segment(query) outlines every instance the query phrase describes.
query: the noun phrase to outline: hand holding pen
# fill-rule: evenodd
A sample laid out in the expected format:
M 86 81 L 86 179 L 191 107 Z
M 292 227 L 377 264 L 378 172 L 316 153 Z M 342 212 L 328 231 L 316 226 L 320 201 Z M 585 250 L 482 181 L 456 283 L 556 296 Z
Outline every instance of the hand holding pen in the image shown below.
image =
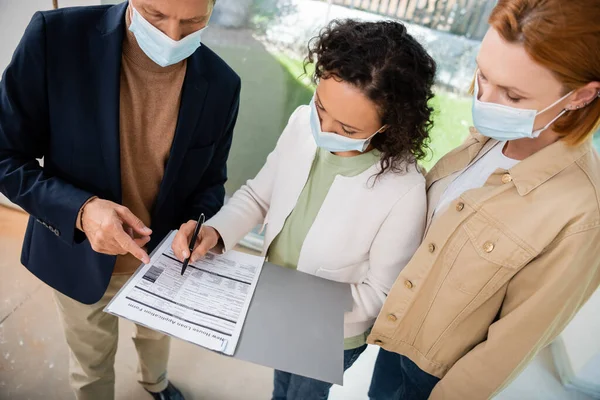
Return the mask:
M 218 245 L 221 238 L 218 232 L 213 228 L 209 226 L 203 225 L 203 215 L 197 220 L 191 220 L 181 226 L 173 241 L 172 249 L 176 257 L 184 264 L 187 258 L 189 263 L 194 263 L 203 257 L 212 249 Z M 197 227 L 198 231 L 196 232 Z

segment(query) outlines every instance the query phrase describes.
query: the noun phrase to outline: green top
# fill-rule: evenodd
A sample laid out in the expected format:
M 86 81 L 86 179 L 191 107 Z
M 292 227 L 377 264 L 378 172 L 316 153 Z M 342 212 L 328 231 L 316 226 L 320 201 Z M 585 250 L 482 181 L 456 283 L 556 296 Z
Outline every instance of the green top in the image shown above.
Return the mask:
M 356 176 L 364 172 L 380 160 L 380 152 L 374 151 L 351 157 L 340 157 L 322 149 L 318 149 L 308 179 L 295 207 L 286 220 L 281 231 L 271 244 L 267 254 L 269 262 L 289 268 L 296 269 L 304 241 L 337 175 L 348 177 Z M 366 333 L 355 337 L 345 339 L 345 349 L 351 349 L 359 347 L 366 343 Z

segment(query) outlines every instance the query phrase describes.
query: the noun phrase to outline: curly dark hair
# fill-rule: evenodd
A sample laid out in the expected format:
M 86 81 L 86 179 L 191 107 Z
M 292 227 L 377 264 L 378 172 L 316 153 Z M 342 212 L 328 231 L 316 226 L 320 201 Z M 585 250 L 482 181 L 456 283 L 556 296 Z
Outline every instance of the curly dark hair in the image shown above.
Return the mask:
M 308 55 L 305 61 L 305 72 L 309 64 L 315 63 L 314 82 L 332 77 L 351 84 L 359 89 L 378 106 L 382 123 L 388 126 L 384 134 L 376 135 L 371 142 L 374 148 L 382 153 L 380 175 L 386 171 L 403 172 L 405 164 L 422 160 L 427 156 L 430 131 L 433 125 L 432 116 L 433 110 L 428 104 L 433 95 L 433 87 L 436 71 L 436 63 L 423 47 L 409 34 L 402 23 L 392 21 L 370 22 L 361 22 L 353 20 L 334 20 L 309 42 Z

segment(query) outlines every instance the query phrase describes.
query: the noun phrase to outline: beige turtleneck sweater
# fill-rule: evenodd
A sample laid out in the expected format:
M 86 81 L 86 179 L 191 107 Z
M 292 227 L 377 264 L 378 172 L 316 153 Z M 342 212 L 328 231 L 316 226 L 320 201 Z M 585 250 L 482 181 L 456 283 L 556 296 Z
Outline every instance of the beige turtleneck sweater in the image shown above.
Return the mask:
M 123 44 L 120 84 L 120 155 L 123 205 L 128 208 L 148 226 L 151 226 L 151 216 L 164 174 L 177 124 L 183 83 L 186 71 L 186 61 L 163 68 L 148 58 L 138 45 L 134 35 L 127 29 Z M 141 263 L 132 255 L 118 256 L 113 274 L 117 275 L 132 274 Z M 130 8 L 126 13 L 127 28 L 131 22 Z

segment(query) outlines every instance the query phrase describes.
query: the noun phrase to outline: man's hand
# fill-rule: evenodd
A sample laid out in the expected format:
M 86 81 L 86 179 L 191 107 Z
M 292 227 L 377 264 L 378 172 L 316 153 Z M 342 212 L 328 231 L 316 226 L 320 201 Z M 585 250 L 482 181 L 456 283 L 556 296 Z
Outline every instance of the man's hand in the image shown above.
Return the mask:
M 146 264 L 150 262 L 150 258 L 143 248 L 150 240 L 151 230 L 127 208 L 106 200 L 94 199 L 85 205 L 81 212 L 83 213 L 81 230 L 86 234 L 93 250 L 99 253 L 110 255 L 124 255 L 130 253 L 142 262 Z
M 218 232 L 213 228 L 209 226 L 203 226 L 200 231 L 194 250 L 190 258 L 191 262 L 195 262 L 202 257 L 203 257 L 212 249 L 217 246 L 221 238 Z M 196 221 L 192 220 L 181 226 L 174 239 L 172 245 L 172 250 L 178 259 L 183 262 L 186 258 L 190 257 L 189 247 L 188 247 L 195 230 L 196 225 Z

